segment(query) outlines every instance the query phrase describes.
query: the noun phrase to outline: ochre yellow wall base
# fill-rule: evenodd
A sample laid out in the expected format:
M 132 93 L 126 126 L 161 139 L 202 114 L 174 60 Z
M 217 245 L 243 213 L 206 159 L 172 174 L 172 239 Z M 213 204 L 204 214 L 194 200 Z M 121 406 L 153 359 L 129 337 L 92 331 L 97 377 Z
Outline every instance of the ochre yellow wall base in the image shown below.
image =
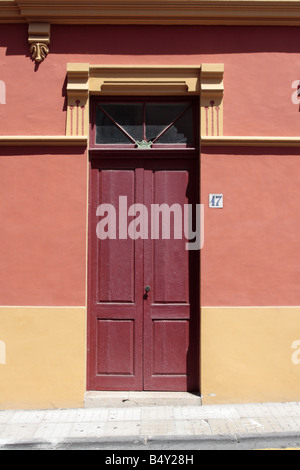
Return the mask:
M 0 307 L 0 339 L 2 347 L 2 361 L 0 359 L 0 409 L 37 409 L 83 407 L 83 403 L 86 386 L 86 307 Z M 5 355 L 3 352 L 5 346 Z
M 278 402 L 299 401 L 300 393 L 300 360 L 294 360 L 300 356 L 292 346 L 295 341 L 300 340 L 300 307 L 203 307 L 201 311 L 201 391 L 203 404 L 247 403 L 256 402 Z
M 209 404 L 299 401 L 300 392 L 300 307 L 202 307 L 201 312 L 201 386 L 202 402 L 205 406 Z M 86 307 L 0 307 L 0 409 L 34 409 L 83 407 L 86 388 Z

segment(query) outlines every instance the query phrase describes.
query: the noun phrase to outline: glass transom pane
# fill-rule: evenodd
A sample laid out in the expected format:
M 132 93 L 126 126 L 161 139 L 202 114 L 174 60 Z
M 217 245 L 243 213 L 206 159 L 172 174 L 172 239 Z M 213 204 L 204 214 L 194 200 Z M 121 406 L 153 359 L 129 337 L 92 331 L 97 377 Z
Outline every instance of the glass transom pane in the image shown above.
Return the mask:
M 189 103 L 146 103 L 146 135 L 147 139 L 159 143 L 182 143 L 191 145 L 193 142 L 193 121 L 192 108 Z
M 156 144 L 182 145 L 190 147 L 194 145 L 194 137 L 193 108 L 191 102 L 155 102 L 146 101 L 142 102 L 118 102 L 110 103 L 106 102 L 102 103 L 98 102 L 96 108 L 96 144 L 103 145 L 132 145 L 137 148 L 150 148 Z
M 113 144 L 128 143 L 143 139 L 143 105 L 139 103 L 106 103 L 97 106 L 96 115 L 96 144 Z

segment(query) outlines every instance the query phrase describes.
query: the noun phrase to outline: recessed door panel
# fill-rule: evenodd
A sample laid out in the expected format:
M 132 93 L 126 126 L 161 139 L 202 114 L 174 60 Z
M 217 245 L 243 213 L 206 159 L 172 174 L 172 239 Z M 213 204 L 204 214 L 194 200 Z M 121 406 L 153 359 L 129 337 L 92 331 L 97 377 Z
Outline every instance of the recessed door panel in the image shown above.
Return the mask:
M 152 226 L 152 231 L 158 238 L 153 239 L 152 247 L 153 251 L 153 262 L 154 296 L 153 301 L 157 303 L 176 302 L 180 302 L 185 303 L 189 301 L 189 277 L 188 272 L 189 268 L 188 253 L 185 249 L 184 226 L 183 222 L 184 218 L 184 205 L 188 203 L 187 190 L 189 179 L 189 172 L 180 170 L 148 170 L 149 185 L 152 189 L 150 197 L 152 197 Z
M 134 320 L 115 320 L 97 319 L 97 376 L 121 375 L 133 376 L 134 372 L 134 358 L 135 354 L 134 345 Z
M 189 345 L 189 320 L 160 320 L 154 319 L 152 325 L 152 338 L 153 342 L 152 347 L 153 375 L 158 376 L 165 376 L 166 374 L 170 376 L 183 376 L 186 374 L 187 362 L 187 357 Z M 174 351 L 176 348 L 176 360 L 174 360 Z
M 120 240 L 118 227 L 119 215 L 119 196 L 125 196 L 129 206 L 135 202 L 135 172 L 132 170 L 109 170 L 103 169 L 99 174 L 99 205 L 102 204 L 103 208 L 104 217 L 99 216 L 98 227 L 98 232 L 100 236 L 107 234 L 107 238 L 98 243 L 98 249 L 97 256 L 98 268 L 97 272 L 98 276 L 98 302 L 125 302 L 130 303 L 134 302 L 135 288 L 134 266 L 135 256 L 135 241 L 129 238 Z M 106 213 L 105 208 L 105 204 L 109 205 Z M 110 217 L 115 217 L 112 221 Z

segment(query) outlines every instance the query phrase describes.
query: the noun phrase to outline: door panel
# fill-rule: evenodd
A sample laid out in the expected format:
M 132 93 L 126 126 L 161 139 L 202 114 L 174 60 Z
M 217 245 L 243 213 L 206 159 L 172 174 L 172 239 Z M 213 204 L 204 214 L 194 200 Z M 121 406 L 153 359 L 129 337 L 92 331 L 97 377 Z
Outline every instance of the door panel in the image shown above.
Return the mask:
M 153 340 L 152 348 L 153 354 L 153 376 L 175 375 L 180 376 L 186 374 L 186 355 L 189 345 L 189 322 L 182 320 L 170 320 L 152 319 L 152 326 L 153 332 L 152 336 Z M 176 361 L 174 355 L 174 348 L 176 348 Z
M 198 271 L 198 252 L 185 250 L 186 241 L 183 235 L 183 205 L 197 203 L 197 167 L 193 159 L 119 159 L 111 159 L 93 160 L 91 166 L 90 242 L 89 256 L 90 272 L 89 313 L 89 338 L 88 385 L 90 390 L 168 390 L 181 391 L 198 389 Z M 119 209 L 119 196 L 127 196 L 127 207 L 134 203 L 143 203 L 148 211 L 148 240 L 124 238 L 124 227 L 117 227 L 116 239 L 99 240 L 96 235 L 97 224 L 101 218 L 96 216 L 97 207 L 103 203 L 110 204 Z M 176 212 L 165 212 L 158 220 L 151 211 L 154 205 L 166 204 Z M 151 285 L 151 291 L 145 296 L 145 285 Z M 119 221 L 118 209 L 115 218 Z M 134 218 L 128 217 L 128 223 Z M 171 223 L 167 224 L 169 215 Z M 172 229 L 169 235 L 168 226 Z
M 166 204 L 175 211 L 170 211 L 171 218 L 167 211 L 160 219 L 160 228 L 163 227 L 164 220 L 171 223 L 170 239 L 163 239 L 163 230 L 160 231 L 160 238 L 156 239 L 145 240 L 144 247 L 144 275 L 145 283 L 154 286 L 144 303 L 144 389 L 149 390 L 172 390 L 177 391 L 196 390 L 198 386 L 197 373 L 197 359 L 198 355 L 197 340 L 197 301 L 198 284 L 197 265 L 198 253 L 187 251 L 185 245 L 183 217 L 185 204 L 194 204 L 196 200 L 196 170 L 194 160 L 188 160 L 149 161 L 145 162 L 144 191 L 145 204 L 149 207 L 154 204 Z
M 143 386 L 142 368 L 143 346 L 143 298 L 141 294 L 143 290 L 143 245 L 142 240 L 120 239 L 117 231 L 115 239 L 99 239 L 96 235 L 97 225 L 102 218 L 95 215 L 100 204 L 110 204 L 116 208 L 116 223 L 119 217 L 118 209 L 119 201 L 119 196 L 127 196 L 128 204 L 130 205 L 143 199 L 143 172 L 141 168 L 137 168 L 123 162 L 119 162 L 100 161 L 93 161 L 91 171 L 90 241 L 89 262 L 90 266 L 89 337 L 89 360 L 88 385 L 90 390 L 142 390 Z

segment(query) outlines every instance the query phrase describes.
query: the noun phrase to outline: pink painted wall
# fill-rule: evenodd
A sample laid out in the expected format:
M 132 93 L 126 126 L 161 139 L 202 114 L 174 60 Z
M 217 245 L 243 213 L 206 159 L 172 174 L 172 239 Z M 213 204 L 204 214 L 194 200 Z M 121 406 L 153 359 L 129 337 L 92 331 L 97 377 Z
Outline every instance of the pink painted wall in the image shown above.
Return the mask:
M 300 127 L 299 106 L 292 103 L 292 83 L 299 78 L 299 28 L 251 27 L 200 27 L 52 26 L 50 52 L 46 60 L 38 67 L 30 60 L 26 25 L 0 25 L 0 79 L 6 83 L 6 105 L 0 105 L 0 135 L 64 135 L 66 116 L 66 67 L 68 62 L 88 62 L 92 64 L 178 64 L 225 63 L 224 135 L 298 136 Z M 300 177 L 299 151 L 288 149 L 207 149 L 202 154 L 202 195 L 205 205 L 205 243 L 202 252 L 202 305 L 300 305 L 299 272 L 299 255 L 300 211 L 297 196 Z M 76 149 L 2 149 L 0 153 L 0 214 L 2 227 L 0 233 L 0 304 L 5 305 L 81 305 L 85 304 L 87 155 Z M 224 209 L 220 211 L 206 208 L 209 192 L 224 193 Z
M 0 218 L 1 222 L 0 239 L 0 305 L 37 305 L 42 306 L 53 305 L 62 306 L 85 305 L 86 245 L 86 203 L 87 160 L 84 151 L 75 148 L 39 149 L 32 148 L 12 149 L 0 147 Z
M 292 103 L 291 96 L 294 91 L 291 87 L 293 82 L 299 78 L 299 56 L 300 48 L 298 27 L 231 27 L 129 26 L 72 26 L 54 25 L 51 29 L 50 56 L 37 68 L 30 59 L 26 25 L 1 25 L 0 34 L 0 80 L 7 82 L 7 104 L 0 107 L 0 134 L 65 134 L 65 82 L 67 62 L 88 62 L 92 64 L 199 64 L 203 62 L 220 62 L 225 64 L 225 99 L 224 104 L 225 122 L 224 135 L 278 135 L 293 136 L 298 135 L 300 122 L 299 106 Z
M 201 158 L 201 186 L 202 202 L 205 206 L 205 237 L 204 246 L 201 252 L 201 302 L 202 306 L 289 305 L 299 305 L 300 299 L 299 273 L 300 269 L 300 207 L 298 198 L 300 175 L 300 158 L 298 149 L 232 148 L 223 149 L 205 148 Z M 208 207 L 208 198 L 210 193 L 224 193 L 224 209 L 213 209 Z

